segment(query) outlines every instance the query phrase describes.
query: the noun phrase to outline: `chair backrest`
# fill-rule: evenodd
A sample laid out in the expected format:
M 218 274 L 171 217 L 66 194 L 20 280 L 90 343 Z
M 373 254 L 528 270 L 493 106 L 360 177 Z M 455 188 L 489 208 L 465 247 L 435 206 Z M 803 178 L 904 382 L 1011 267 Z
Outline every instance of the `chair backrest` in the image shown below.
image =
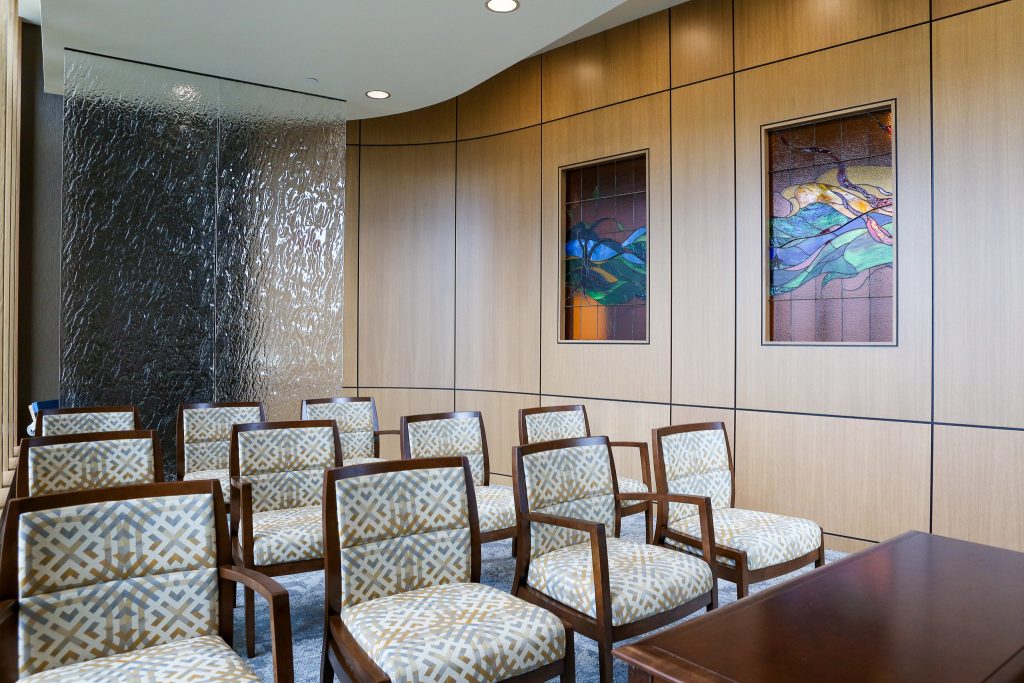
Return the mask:
M 224 505 L 217 482 L 204 481 L 151 484 L 10 500 L 4 519 L 0 567 L 0 601 L 15 600 L 17 615 L 0 623 L 0 678 L 11 680 L 47 670 L 187 638 L 216 634 L 231 640 L 231 604 L 220 595 L 233 595 L 218 575 L 218 565 L 231 564 Z
M 260 402 L 222 402 L 218 403 L 193 403 L 180 405 L 177 418 L 177 472 L 179 479 L 189 472 L 228 469 L 232 427 L 236 424 L 266 422 L 265 406 Z
M 316 506 L 321 505 L 324 469 L 342 465 L 337 427 L 332 420 L 253 423 L 233 426 L 230 455 L 230 473 L 232 477 L 241 477 L 252 484 L 252 512 Z
M 406 416 L 401 418 L 402 455 L 404 459 L 432 458 L 457 456 L 467 458 L 475 485 L 487 485 L 489 481 L 489 463 L 484 425 L 481 413 L 477 411 L 466 411 Z
M 616 510 L 615 492 L 617 487 L 614 465 L 607 436 L 597 436 L 552 441 L 515 447 L 517 470 L 516 506 L 520 514 L 537 513 L 554 515 L 604 524 L 609 531 L 614 529 Z M 550 525 L 530 523 L 530 560 L 555 550 L 587 541 L 589 537 L 583 532 Z
M 546 441 L 590 436 L 590 429 L 585 407 L 581 404 L 527 408 L 519 410 L 519 423 L 520 443 L 524 445 Z
M 136 407 L 129 405 L 120 406 L 100 406 L 77 408 L 53 408 L 40 410 L 36 419 L 41 429 L 39 436 L 52 436 L 100 432 L 137 430 L 142 429 L 141 421 Z
M 473 486 L 468 464 L 463 458 L 444 458 L 378 462 L 349 466 L 328 471 L 324 486 L 325 562 L 328 604 L 336 611 L 367 601 L 431 586 L 480 581 L 480 541 Z
M 719 422 L 669 426 L 653 430 L 654 460 L 657 487 L 660 492 L 696 495 L 710 497 L 713 509 L 730 508 L 733 503 L 733 481 L 730 450 L 724 424 Z M 698 513 L 697 506 L 670 502 L 668 515 L 669 525 Z
M 21 443 L 16 488 L 19 497 L 147 483 L 163 480 L 163 466 L 158 438 L 154 430 L 123 431 L 30 438 L 23 439 Z
M 336 397 L 334 398 L 312 399 L 303 400 L 301 406 L 301 420 L 332 420 L 337 424 L 342 451 L 343 460 L 355 458 L 370 458 L 379 456 L 379 442 L 374 433 L 379 429 L 377 411 L 373 397 Z

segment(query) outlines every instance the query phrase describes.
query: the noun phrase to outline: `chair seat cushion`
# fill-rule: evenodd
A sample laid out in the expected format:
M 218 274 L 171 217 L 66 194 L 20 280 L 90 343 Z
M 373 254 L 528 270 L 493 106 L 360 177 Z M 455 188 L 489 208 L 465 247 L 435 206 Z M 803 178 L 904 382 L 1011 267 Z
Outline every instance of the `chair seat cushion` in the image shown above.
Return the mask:
M 624 494 L 633 493 L 648 493 L 650 488 L 641 480 L 626 478 L 618 478 L 618 482 L 619 492 Z M 627 506 L 634 505 L 642 501 L 620 501 L 620 506 Z
M 613 626 L 628 624 L 675 608 L 711 590 L 713 582 L 711 569 L 703 560 L 657 546 L 608 537 L 607 543 Z M 596 617 L 594 573 L 590 544 L 586 542 L 554 550 L 530 561 L 528 581 L 529 585 L 556 600 L 592 617 Z
M 414 590 L 358 604 L 343 610 L 345 624 L 356 641 L 395 683 L 411 681 L 499 681 L 533 670 L 561 659 L 565 648 L 565 634 L 561 621 L 550 612 L 489 586 L 473 583 L 453 583 Z
M 162 683 L 260 683 L 260 679 L 249 667 L 219 636 L 210 635 L 201 637 L 174 641 L 126 653 L 104 657 L 41 672 L 18 680 L 36 683 L 65 683 L 72 681 L 114 682 L 119 681 L 158 681 Z
M 257 566 L 262 566 L 322 558 L 323 549 L 321 506 L 305 507 L 257 512 L 253 514 L 253 541 L 254 561 Z
M 186 473 L 182 479 L 186 481 L 215 479 L 220 482 L 223 495 L 226 503 L 230 502 L 230 475 L 228 469 L 212 469 L 208 470 L 199 470 Z
M 377 463 L 382 462 L 382 459 L 371 457 L 362 457 L 356 456 L 343 459 L 343 466 L 348 466 L 364 464 Z
M 514 527 L 516 523 L 516 514 L 514 500 L 511 487 L 496 485 L 474 486 L 479 519 L 480 533 L 484 533 Z
M 807 554 L 818 549 L 822 543 L 821 530 L 816 523 L 809 520 L 770 513 L 733 508 L 713 510 L 716 545 L 747 552 L 748 570 L 754 570 L 777 565 Z M 693 515 L 668 526 L 670 530 L 701 539 L 699 515 Z M 699 550 L 669 540 L 668 544 L 685 549 L 693 554 L 700 554 Z M 720 556 L 717 561 L 735 567 L 733 560 Z

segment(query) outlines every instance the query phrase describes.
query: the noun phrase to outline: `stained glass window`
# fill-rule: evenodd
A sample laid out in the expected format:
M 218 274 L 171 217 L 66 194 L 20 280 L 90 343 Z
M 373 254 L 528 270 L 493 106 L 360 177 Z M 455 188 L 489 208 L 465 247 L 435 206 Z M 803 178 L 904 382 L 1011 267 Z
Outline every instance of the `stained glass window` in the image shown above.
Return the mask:
M 893 111 L 890 105 L 769 130 L 767 134 L 768 188 L 768 271 L 767 340 L 774 342 L 835 343 L 893 343 L 895 336 L 895 193 L 893 155 Z
M 562 339 L 568 341 L 606 341 L 641 342 L 647 340 L 648 313 L 647 308 L 648 285 L 647 268 L 648 224 L 647 217 L 647 154 L 638 154 L 589 164 L 563 170 L 564 230 L 562 266 L 563 270 Z

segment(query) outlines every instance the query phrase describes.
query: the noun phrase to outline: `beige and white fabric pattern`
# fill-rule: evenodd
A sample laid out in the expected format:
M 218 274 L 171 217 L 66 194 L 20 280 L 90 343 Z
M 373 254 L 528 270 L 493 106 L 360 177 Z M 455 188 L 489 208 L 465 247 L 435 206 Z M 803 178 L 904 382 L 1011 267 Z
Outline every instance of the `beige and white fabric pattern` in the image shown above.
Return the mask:
M 567 410 L 563 411 L 552 411 L 527 414 L 525 420 L 527 443 L 531 444 L 540 442 L 571 438 L 577 438 L 589 436 L 584 414 L 581 410 Z
M 681 432 L 664 436 L 660 439 L 662 457 L 665 467 L 668 492 L 711 497 L 712 509 L 728 508 L 731 504 L 732 482 L 724 429 L 709 429 L 699 431 Z M 698 508 L 692 504 L 669 503 L 669 525 L 698 514 Z
M 617 481 L 619 492 L 624 494 L 629 493 L 649 493 L 649 487 L 641 480 L 619 477 Z M 620 501 L 624 505 L 630 505 L 638 503 L 640 501 Z
M 150 483 L 154 482 L 153 440 L 147 436 L 139 438 L 63 443 L 32 446 L 27 452 L 29 495 L 37 495 L 78 490 L 94 489 L 122 485 Z
M 121 412 L 105 411 L 89 412 L 46 414 L 42 415 L 42 436 L 49 436 L 116 431 L 128 431 L 136 429 L 134 413 L 130 411 Z
M 186 474 L 195 471 L 227 470 L 229 466 L 229 455 L 231 434 L 233 425 L 261 422 L 262 416 L 259 406 L 226 407 L 217 407 L 187 409 L 182 412 Z
M 480 532 L 481 534 L 513 527 L 516 522 L 515 504 L 511 487 L 498 485 L 474 486 Z
M 306 420 L 334 420 L 337 426 L 342 447 L 342 457 L 345 465 L 374 461 L 374 409 L 372 401 L 348 401 L 350 402 L 306 403 Z
M 322 557 L 323 539 L 321 507 L 319 505 L 306 507 L 258 512 L 253 513 L 253 552 L 255 565 L 262 566 L 313 559 Z
M 471 683 L 490 683 L 523 674 L 561 659 L 565 651 L 565 632 L 560 620 L 549 612 L 489 586 L 471 583 L 455 583 L 427 587 L 348 607 L 344 611 L 345 622 L 356 641 L 388 675 L 393 683 L 411 683 L 425 681 L 457 681 Z
M 483 444 L 480 419 L 476 416 L 419 421 L 407 423 L 409 445 L 412 458 L 431 458 L 457 456 L 467 457 L 475 485 L 484 484 L 484 465 Z
M 238 438 L 239 476 L 252 484 L 253 511 L 258 512 L 315 506 L 319 506 L 322 493 L 323 469 L 335 466 L 335 446 L 333 429 L 329 427 L 292 427 L 286 428 L 239 431 Z

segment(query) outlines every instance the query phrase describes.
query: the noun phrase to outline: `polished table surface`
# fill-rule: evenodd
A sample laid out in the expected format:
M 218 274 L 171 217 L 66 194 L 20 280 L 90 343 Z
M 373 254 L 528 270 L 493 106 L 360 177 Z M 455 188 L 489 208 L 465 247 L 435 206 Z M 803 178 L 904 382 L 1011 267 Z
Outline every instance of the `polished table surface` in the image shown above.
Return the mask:
M 1024 554 L 918 532 L 911 532 L 689 621 L 613 651 L 631 666 L 631 681 L 886 681 L 955 682 L 1024 680 Z

